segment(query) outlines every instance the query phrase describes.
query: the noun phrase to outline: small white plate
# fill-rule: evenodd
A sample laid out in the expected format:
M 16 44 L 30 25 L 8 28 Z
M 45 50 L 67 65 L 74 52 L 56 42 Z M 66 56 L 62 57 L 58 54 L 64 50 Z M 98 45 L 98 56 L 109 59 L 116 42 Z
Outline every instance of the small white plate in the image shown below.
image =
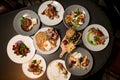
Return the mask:
M 33 42 L 35 47 L 40 53 L 45 54 L 52 54 L 53 53 L 59 48 L 60 44 L 60 35 L 57 41 L 56 46 L 55 48 L 49 51 L 43 51 L 39 49 L 36 43 L 36 41 L 35 36 L 40 32 L 44 32 L 51 28 L 52 27 L 43 27 L 45 28 L 41 28 L 33 37 Z
M 69 80 L 69 79 L 71 75 L 71 74 L 68 70 L 68 73 L 66 77 L 65 78 L 64 74 L 60 71 L 59 70 L 56 66 L 58 62 L 62 63 L 65 68 L 66 68 L 65 63 L 65 61 L 60 59 L 55 59 L 57 60 L 53 60 L 48 66 L 47 71 L 47 76 L 49 80 Z
M 33 60 L 37 60 L 35 59 L 40 60 L 41 60 L 41 63 L 39 65 L 43 67 L 42 69 L 44 70 L 38 75 L 34 75 L 33 72 L 29 72 L 28 70 L 29 66 L 29 63 L 30 61 L 26 63 L 22 64 L 22 69 L 25 75 L 28 77 L 33 79 L 41 77 L 45 72 L 46 68 L 46 64 L 45 59 L 41 56 L 37 54 L 35 54 L 35 56 L 31 59 Z
M 17 35 L 13 37 L 8 43 L 7 48 L 7 52 L 8 56 L 13 62 L 21 64 L 22 63 L 24 63 L 28 61 L 33 57 L 35 53 L 35 49 L 33 43 L 33 41 L 30 37 L 21 35 Z M 21 57 L 21 55 L 17 56 L 19 55 L 14 54 L 14 51 L 12 49 L 14 44 L 18 41 L 21 41 L 19 40 L 23 41 L 23 44 L 24 42 L 29 49 L 30 49 L 30 53 L 27 54 L 27 56 Z
M 92 24 L 88 26 L 83 32 L 83 34 L 82 39 L 85 46 L 90 50 L 94 51 L 98 51 L 102 50 L 108 45 L 109 41 L 109 35 L 107 31 L 102 25 L 96 24 Z M 103 45 L 95 45 L 95 46 L 90 44 L 87 39 L 88 33 L 91 28 L 99 29 L 107 38 L 106 37 L 105 41 Z
M 45 2 L 41 4 L 38 10 L 38 14 L 40 17 L 42 23 L 46 25 L 51 26 L 59 24 L 63 19 L 64 9 L 63 7 L 59 2 L 55 1 L 45 1 Z M 58 12 L 59 18 L 58 19 L 54 18 L 53 20 L 49 19 L 49 17 L 45 15 L 40 14 L 46 9 L 48 4 L 51 4 L 51 2 L 54 7 L 55 5 L 55 7 Z

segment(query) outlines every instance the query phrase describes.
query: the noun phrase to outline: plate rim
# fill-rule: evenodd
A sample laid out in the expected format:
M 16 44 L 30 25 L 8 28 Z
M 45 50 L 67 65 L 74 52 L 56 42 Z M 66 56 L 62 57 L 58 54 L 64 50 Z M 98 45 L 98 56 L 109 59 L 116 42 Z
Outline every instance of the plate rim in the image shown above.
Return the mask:
M 83 32 L 82 40 L 85 47 L 90 50 L 93 51 L 99 51 L 103 50 L 108 46 L 110 39 L 109 33 L 108 33 L 107 29 L 103 26 L 99 24 L 91 24 L 87 26 L 87 27 Z M 108 38 L 106 42 L 106 45 L 103 46 L 103 45 L 94 46 L 90 45 L 89 44 L 86 40 L 85 37 L 86 36 L 89 29 L 93 27 L 95 27 L 101 29 L 99 30 L 104 30 L 106 32 L 102 32 L 106 35 L 107 35 Z M 97 46 L 97 50 L 96 48 Z M 98 49 L 98 47 L 99 47 L 99 48 Z

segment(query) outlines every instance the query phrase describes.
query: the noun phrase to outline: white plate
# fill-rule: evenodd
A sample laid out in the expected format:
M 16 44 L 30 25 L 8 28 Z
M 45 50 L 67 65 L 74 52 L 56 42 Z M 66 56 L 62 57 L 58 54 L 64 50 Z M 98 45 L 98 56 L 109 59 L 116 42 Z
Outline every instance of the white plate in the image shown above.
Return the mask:
M 39 29 L 40 25 L 40 20 L 38 15 L 36 15 L 38 14 L 31 10 L 23 10 L 19 12 L 18 12 L 15 17 L 13 23 L 14 28 L 17 33 L 28 36 L 31 35 L 32 35 Z M 37 24 L 34 24 L 33 29 L 31 29 L 31 30 L 27 32 L 25 31 L 20 27 L 21 23 L 20 22 L 20 17 L 22 16 L 27 16 L 25 17 L 35 18 L 37 20 Z
M 102 25 L 96 24 L 92 24 L 88 26 L 83 32 L 83 34 L 82 39 L 85 46 L 89 49 L 93 51 L 98 51 L 102 50 L 107 46 L 109 42 L 109 35 L 107 31 Z M 105 41 L 104 45 L 95 45 L 95 46 L 90 44 L 87 40 L 88 31 L 92 28 L 96 28 L 97 29 L 98 28 L 107 38 L 108 36 L 107 40 L 106 38 Z
M 43 51 L 39 49 L 36 43 L 36 41 L 35 36 L 40 32 L 44 32 L 51 28 L 52 27 L 43 27 L 45 28 L 41 28 L 33 37 L 33 42 L 35 47 L 40 53 L 45 54 L 52 54 L 53 53 L 59 48 L 60 44 L 60 35 L 57 41 L 56 46 L 55 48 L 49 51 Z
M 66 68 L 65 63 L 65 61 L 60 59 L 55 59 L 57 60 L 53 60 L 48 66 L 47 71 L 47 76 L 49 80 L 69 80 L 69 79 L 71 75 L 72 74 L 68 71 L 67 77 L 65 78 L 63 73 L 60 71 L 59 70 L 56 66 L 56 65 L 58 62 L 62 63 L 65 68 Z
M 13 37 L 8 43 L 7 48 L 7 52 L 8 56 L 12 61 L 16 63 L 21 63 L 19 64 L 24 63 L 28 61 L 33 57 L 35 53 L 35 49 L 33 43 L 33 41 L 30 37 L 21 35 L 17 35 Z M 25 43 L 28 48 L 30 49 L 30 53 L 27 54 L 27 56 L 21 57 L 21 55 L 19 56 L 13 53 L 15 52 L 12 50 L 14 44 L 18 41 L 20 40 L 24 42 L 22 43 Z
M 34 75 L 33 72 L 29 72 L 28 70 L 29 66 L 29 63 L 30 61 L 26 63 L 22 64 L 22 69 L 25 75 L 28 77 L 33 79 L 41 77 L 44 73 L 46 69 L 46 64 L 45 59 L 41 56 L 37 54 L 35 54 L 35 56 L 31 59 L 33 60 L 38 59 L 36 60 L 41 60 L 40 66 L 44 67 L 43 68 L 42 74 L 41 72 L 39 75 Z
M 38 10 L 38 14 L 40 17 L 42 23 L 46 25 L 51 26 L 59 24 L 63 19 L 64 9 L 62 5 L 58 2 L 57 1 L 53 1 L 53 4 L 52 1 L 45 1 L 45 2 L 41 4 Z M 50 20 L 48 16 L 40 14 L 47 8 L 48 3 L 49 4 L 52 3 L 52 5 L 56 7 L 56 9 L 58 12 L 59 18 L 57 20 L 56 18 L 52 20 L 51 19 Z

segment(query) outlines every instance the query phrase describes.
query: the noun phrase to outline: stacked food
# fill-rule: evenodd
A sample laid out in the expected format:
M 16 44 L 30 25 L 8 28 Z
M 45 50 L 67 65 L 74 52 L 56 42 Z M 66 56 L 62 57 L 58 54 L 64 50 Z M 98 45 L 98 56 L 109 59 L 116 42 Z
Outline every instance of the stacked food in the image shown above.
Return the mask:
M 21 16 L 20 19 L 21 27 L 24 31 L 28 32 L 29 31 L 33 28 L 33 25 L 37 24 L 37 22 L 36 18 L 32 18 L 27 16 L 28 17 L 25 17 Z
M 62 41 L 61 43 L 62 53 L 61 51 L 60 56 L 61 58 L 64 54 L 64 53 L 68 52 L 69 54 L 74 48 L 75 50 L 75 45 L 77 44 L 81 37 L 81 33 L 76 31 L 74 30 L 76 29 L 70 28 L 66 31 L 66 32 L 65 36 Z

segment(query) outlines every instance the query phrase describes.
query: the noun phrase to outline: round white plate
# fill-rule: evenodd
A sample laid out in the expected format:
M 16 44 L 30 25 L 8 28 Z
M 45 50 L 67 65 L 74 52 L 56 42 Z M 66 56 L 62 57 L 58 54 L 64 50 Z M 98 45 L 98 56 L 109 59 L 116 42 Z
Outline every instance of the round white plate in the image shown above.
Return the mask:
M 83 34 L 82 39 L 85 46 L 90 50 L 94 51 L 98 51 L 102 50 L 108 45 L 109 41 L 109 35 L 107 31 L 102 25 L 96 24 L 92 24 L 88 26 L 83 32 Z M 97 29 L 98 28 L 107 38 L 106 40 L 105 38 L 105 43 L 102 45 L 95 45 L 95 46 L 90 44 L 87 40 L 88 31 L 92 28 L 96 28 Z
M 67 28 L 68 28 L 73 26 L 68 25 L 65 20 L 65 18 L 67 14 L 72 12 L 73 11 L 78 8 L 80 12 L 84 13 L 85 15 L 85 19 L 83 24 L 79 27 L 72 27 L 77 30 L 77 31 L 82 30 L 89 24 L 90 16 L 88 10 L 84 7 L 80 5 L 72 5 L 68 7 L 65 9 L 64 18 L 63 16 L 63 21 Z
M 31 59 L 33 60 L 38 59 L 36 60 L 41 60 L 41 63 L 39 65 L 43 67 L 42 69 L 44 70 L 38 75 L 34 75 L 33 72 L 29 72 L 28 70 L 29 66 L 29 63 L 30 61 L 26 63 L 22 64 L 22 69 L 25 75 L 28 77 L 33 79 L 41 77 L 45 72 L 46 68 L 46 64 L 45 59 L 41 56 L 37 54 L 35 54 L 35 56 Z
M 40 25 L 40 20 L 38 15 L 36 15 L 38 14 L 31 10 L 23 10 L 19 12 L 18 12 L 15 17 L 13 23 L 14 28 L 16 32 L 23 35 L 28 35 L 26 36 L 31 35 L 32 35 L 39 29 Z M 31 30 L 27 32 L 22 29 L 20 25 L 21 24 L 20 21 L 20 17 L 23 16 L 27 16 L 25 17 L 35 18 L 37 20 L 37 24 L 34 24 L 32 30 Z
M 39 49 L 36 43 L 36 41 L 35 37 L 39 32 L 43 32 L 46 31 L 52 27 L 43 27 L 45 28 L 41 28 L 33 37 L 33 42 L 35 47 L 40 53 L 45 54 L 51 54 L 55 52 L 59 47 L 60 45 L 60 35 L 57 41 L 56 46 L 55 48 L 49 51 L 43 51 Z
M 45 1 L 45 2 L 41 4 L 38 10 L 38 14 L 40 17 L 42 23 L 46 25 L 51 26 L 59 24 L 63 19 L 64 9 L 63 7 L 59 2 L 55 1 Z M 51 2 L 53 6 L 55 6 L 55 7 L 58 12 L 59 18 L 58 19 L 54 18 L 53 20 L 49 19 L 49 17 L 45 15 L 40 14 L 46 9 L 48 4 L 50 4 Z M 52 2 L 53 2 L 54 3 L 52 3 Z
M 48 66 L 47 71 L 47 76 L 49 80 L 69 80 L 69 79 L 71 75 L 72 74 L 68 71 L 67 77 L 65 77 L 63 73 L 59 71 L 59 70 L 56 66 L 56 65 L 58 62 L 62 63 L 65 68 L 66 68 L 65 63 L 65 61 L 60 59 L 55 59 L 57 60 L 53 60 Z
M 30 37 L 21 35 L 17 35 L 13 37 L 8 43 L 7 48 L 7 52 L 8 56 L 12 61 L 16 63 L 21 63 L 19 64 L 24 63 L 28 61 L 33 57 L 35 53 L 35 49 L 33 43 L 33 41 Z M 21 57 L 21 55 L 17 56 L 19 55 L 14 54 L 14 51 L 12 49 L 14 44 L 18 41 L 20 40 L 24 42 L 22 43 L 25 43 L 28 48 L 30 49 L 30 53 L 27 54 L 27 56 Z

